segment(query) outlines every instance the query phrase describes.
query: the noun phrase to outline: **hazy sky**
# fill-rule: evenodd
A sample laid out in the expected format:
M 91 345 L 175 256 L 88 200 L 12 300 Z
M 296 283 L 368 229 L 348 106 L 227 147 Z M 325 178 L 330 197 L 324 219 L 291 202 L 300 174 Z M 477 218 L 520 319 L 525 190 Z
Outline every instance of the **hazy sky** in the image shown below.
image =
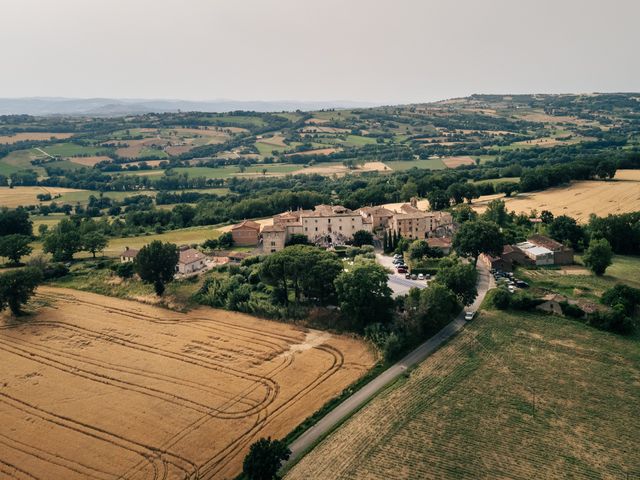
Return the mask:
M 41 96 L 267 100 L 359 100 L 390 103 L 426 101 L 478 93 L 640 91 L 640 0 L 437 0 L 41 0 L 0 0 L 0 97 Z

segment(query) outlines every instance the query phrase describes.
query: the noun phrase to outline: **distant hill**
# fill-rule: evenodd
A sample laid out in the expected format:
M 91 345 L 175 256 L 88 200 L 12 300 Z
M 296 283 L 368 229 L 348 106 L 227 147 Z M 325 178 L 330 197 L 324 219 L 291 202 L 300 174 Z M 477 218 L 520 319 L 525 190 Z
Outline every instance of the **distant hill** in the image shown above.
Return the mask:
M 371 107 L 375 104 L 365 102 L 343 101 L 249 101 L 226 100 L 200 101 L 149 99 L 121 99 L 99 98 L 80 99 L 74 98 L 42 97 L 27 97 L 23 98 L 0 98 L 0 115 L 25 114 L 40 116 L 52 115 L 109 116 L 186 111 L 219 112 L 227 112 L 240 110 L 262 112 L 292 111 L 299 110 L 306 111 L 336 108 L 346 108 Z

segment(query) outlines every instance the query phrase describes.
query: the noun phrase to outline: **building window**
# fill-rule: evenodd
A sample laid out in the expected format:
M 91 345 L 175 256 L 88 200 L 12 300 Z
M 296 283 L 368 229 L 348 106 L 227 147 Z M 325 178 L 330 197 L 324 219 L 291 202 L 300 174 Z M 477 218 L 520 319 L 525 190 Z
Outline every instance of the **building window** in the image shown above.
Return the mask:
M 276 242 L 275 241 L 271 241 L 271 246 L 275 246 L 276 244 Z
M 339 226 L 339 230 L 342 230 L 342 226 Z
M 318 231 L 318 227 L 315 227 L 315 231 Z

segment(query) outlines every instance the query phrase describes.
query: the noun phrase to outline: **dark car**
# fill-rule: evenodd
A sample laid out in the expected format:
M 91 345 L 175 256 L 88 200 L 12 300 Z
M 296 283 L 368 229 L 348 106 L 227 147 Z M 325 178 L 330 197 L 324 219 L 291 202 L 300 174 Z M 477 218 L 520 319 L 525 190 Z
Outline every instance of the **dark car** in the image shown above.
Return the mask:
M 397 272 L 400 273 L 407 273 L 408 271 L 406 266 L 398 266 L 397 268 Z
M 530 285 L 526 282 L 521 280 L 517 280 L 516 279 L 515 284 L 518 288 L 528 288 L 529 286 Z
M 406 279 L 411 279 L 411 275 L 410 273 L 406 273 L 405 278 Z

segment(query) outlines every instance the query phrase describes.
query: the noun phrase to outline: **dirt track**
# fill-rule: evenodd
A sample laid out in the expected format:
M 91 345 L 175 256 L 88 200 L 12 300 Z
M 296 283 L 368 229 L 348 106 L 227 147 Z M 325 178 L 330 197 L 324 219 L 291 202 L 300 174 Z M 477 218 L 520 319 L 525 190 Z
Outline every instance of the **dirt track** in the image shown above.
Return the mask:
M 204 307 L 185 314 L 84 292 L 42 287 L 36 299 L 47 304 L 36 315 L 17 322 L 4 316 L 0 325 L 0 347 L 3 351 L 0 373 L 0 477 L 47 480 L 93 478 L 169 479 L 198 474 L 200 478 L 232 478 L 238 473 L 249 444 L 261 436 L 281 437 L 370 368 L 374 358 L 359 341 Z

